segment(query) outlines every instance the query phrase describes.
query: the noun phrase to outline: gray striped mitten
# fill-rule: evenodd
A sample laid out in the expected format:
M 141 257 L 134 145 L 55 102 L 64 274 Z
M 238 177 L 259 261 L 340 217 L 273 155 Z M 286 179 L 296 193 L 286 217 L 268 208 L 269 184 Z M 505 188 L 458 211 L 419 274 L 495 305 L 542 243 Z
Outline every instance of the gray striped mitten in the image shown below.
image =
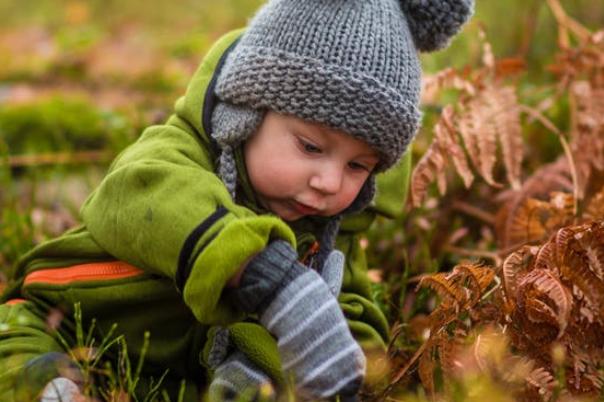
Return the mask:
M 300 397 L 310 399 L 327 398 L 338 394 L 344 397 L 351 397 L 357 393 L 365 374 L 365 357 L 359 345 L 352 337 L 346 320 L 334 295 L 322 277 L 316 272 L 297 262 L 297 254 L 289 244 L 283 241 L 275 241 L 250 261 L 243 274 L 240 285 L 236 292 L 241 307 L 251 312 L 258 313 L 261 322 L 277 339 L 284 370 L 292 372 L 295 380 L 296 390 Z
M 209 401 L 213 402 L 251 401 L 258 400 L 261 393 L 263 397 L 262 400 L 273 400 L 269 397 L 274 394 L 271 383 L 270 378 L 259 369 L 241 352 L 236 350 L 230 354 L 228 358 L 217 367 L 214 373 L 214 376 L 209 388 Z

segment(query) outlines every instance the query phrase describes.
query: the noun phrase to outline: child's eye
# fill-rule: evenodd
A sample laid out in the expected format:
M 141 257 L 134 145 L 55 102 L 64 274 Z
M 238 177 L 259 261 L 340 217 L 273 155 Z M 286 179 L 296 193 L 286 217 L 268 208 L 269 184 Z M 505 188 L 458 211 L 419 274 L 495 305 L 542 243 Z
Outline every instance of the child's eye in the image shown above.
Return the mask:
M 320 148 L 311 143 L 308 142 L 301 139 L 299 139 L 299 141 L 305 152 L 312 153 L 320 153 L 322 152 Z
M 349 165 L 350 168 L 354 170 L 364 170 L 369 172 L 370 170 L 371 169 L 367 166 L 363 164 L 356 162 L 350 162 Z

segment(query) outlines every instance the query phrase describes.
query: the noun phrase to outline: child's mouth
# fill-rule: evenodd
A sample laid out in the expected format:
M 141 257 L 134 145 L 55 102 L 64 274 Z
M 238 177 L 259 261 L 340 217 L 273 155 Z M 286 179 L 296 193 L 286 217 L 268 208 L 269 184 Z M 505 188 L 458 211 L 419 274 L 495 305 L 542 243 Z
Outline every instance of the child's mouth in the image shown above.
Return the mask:
M 293 208 L 299 213 L 303 215 L 311 215 L 318 214 L 319 210 L 301 203 L 294 200 L 291 204 L 292 204 Z

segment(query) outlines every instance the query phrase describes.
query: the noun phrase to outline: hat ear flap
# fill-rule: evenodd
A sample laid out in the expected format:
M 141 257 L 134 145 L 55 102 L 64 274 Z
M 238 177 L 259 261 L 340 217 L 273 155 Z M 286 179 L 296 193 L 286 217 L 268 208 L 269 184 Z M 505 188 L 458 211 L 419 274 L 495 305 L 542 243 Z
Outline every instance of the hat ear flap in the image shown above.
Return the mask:
M 446 47 L 451 39 L 460 29 L 473 13 L 474 5 L 474 0 L 400 0 L 401 7 L 406 16 L 411 33 L 416 47 L 419 51 L 426 52 L 434 51 Z
M 216 105 L 212 113 L 212 131 L 211 135 L 220 147 L 221 151 L 219 162 L 219 175 L 234 200 L 237 182 L 237 172 L 234 152 L 237 146 L 238 146 L 255 132 L 261 124 L 265 114 L 265 110 L 258 110 L 243 106 L 236 105 L 226 102 L 220 101 Z

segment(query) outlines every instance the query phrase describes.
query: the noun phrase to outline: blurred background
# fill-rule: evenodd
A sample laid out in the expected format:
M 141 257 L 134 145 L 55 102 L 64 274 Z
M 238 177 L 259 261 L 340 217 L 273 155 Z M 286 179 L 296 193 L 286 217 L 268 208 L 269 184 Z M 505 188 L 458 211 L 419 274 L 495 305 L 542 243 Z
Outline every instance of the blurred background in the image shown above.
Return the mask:
M 232 29 L 242 27 L 263 1 L 259 0 L 181 0 L 169 2 L 156 0 L 20 0 L 0 0 L 0 291 L 5 284 L 15 260 L 33 246 L 78 224 L 78 208 L 103 176 L 111 160 L 148 125 L 164 122 L 178 97 L 184 93 L 187 83 L 206 51 L 217 38 Z M 495 259 L 497 247 L 492 223 L 495 219 L 495 190 L 479 180 L 468 190 L 449 172 L 447 196 L 438 196 L 433 187 L 426 203 L 391 221 L 381 220 L 360 244 L 367 248 L 374 296 L 389 318 L 397 341 L 392 356 L 393 367 L 404 366 L 426 338 L 425 328 L 426 314 L 433 310 L 438 301 L 425 289 L 413 292 L 422 274 L 449 270 L 464 257 Z M 482 63 L 484 41 L 479 37 L 484 32 L 496 58 L 515 61 L 509 65 L 524 65 L 520 72 L 507 77 L 522 103 L 541 106 L 548 119 L 564 133 L 573 119 L 566 95 L 546 104 L 560 84 L 554 70 L 559 52 L 558 25 L 550 7 L 555 0 L 476 0 L 476 14 L 446 50 L 422 56 L 426 79 L 449 66 L 463 72 L 478 71 Z M 525 178 L 563 153 L 560 138 L 523 118 L 522 130 L 524 151 L 523 174 Z M 593 32 L 604 29 L 604 2 L 600 0 L 559 0 L 560 6 L 575 20 Z M 413 144 L 413 159 L 416 164 L 432 141 L 432 128 L 445 104 L 455 103 L 456 97 L 446 91 L 437 98 L 424 98 L 424 130 Z M 511 397 L 507 386 L 501 387 L 499 400 L 486 387 L 470 386 L 474 398 L 449 400 L 483 400 L 478 391 L 496 401 Z M 371 367 L 375 383 L 382 381 L 384 371 Z M 468 223 L 465 216 L 485 221 Z M 410 386 L 419 382 L 411 377 Z
M 92 188 L 98 183 L 112 158 L 125 146 L 136 138 L 146 125 L 162 122 L 170 113 L 174 102 L 184 91 L 189 78 L 210 45 L 225 32 L 243 25 L 262 2 L 258 0 L 182 0 L 171 2 L 152 0 L 70 0 L 0 0 L 0 210 L 0 272 L 7 272 L 16 258 L 33 245 L 76 224 L 78 208 Z M 527 70 L 521 77 L 522 85 L 527 89 L 551 79 L 547 66 L 551 64 L 557 47 L 557 25 L 545 0 L 518 0 L 496 1 L 477 0 L 475 17 L 447 50 L 423 56 L 424 69 L 428 75 L 447 67 L 475 66 L 480 63 L 482 42 L 478 38 L 479 28 L 484 29 L 497 57 L 519 57 L 526 61 Z M 604 26 L 604 3 L 592 0 L 563 0 L 562 5 L 570 15 L 590 29 L 598 29 Z M 413 150 L 420 156 L 428 141 L 428 137 L 418 142 Z

